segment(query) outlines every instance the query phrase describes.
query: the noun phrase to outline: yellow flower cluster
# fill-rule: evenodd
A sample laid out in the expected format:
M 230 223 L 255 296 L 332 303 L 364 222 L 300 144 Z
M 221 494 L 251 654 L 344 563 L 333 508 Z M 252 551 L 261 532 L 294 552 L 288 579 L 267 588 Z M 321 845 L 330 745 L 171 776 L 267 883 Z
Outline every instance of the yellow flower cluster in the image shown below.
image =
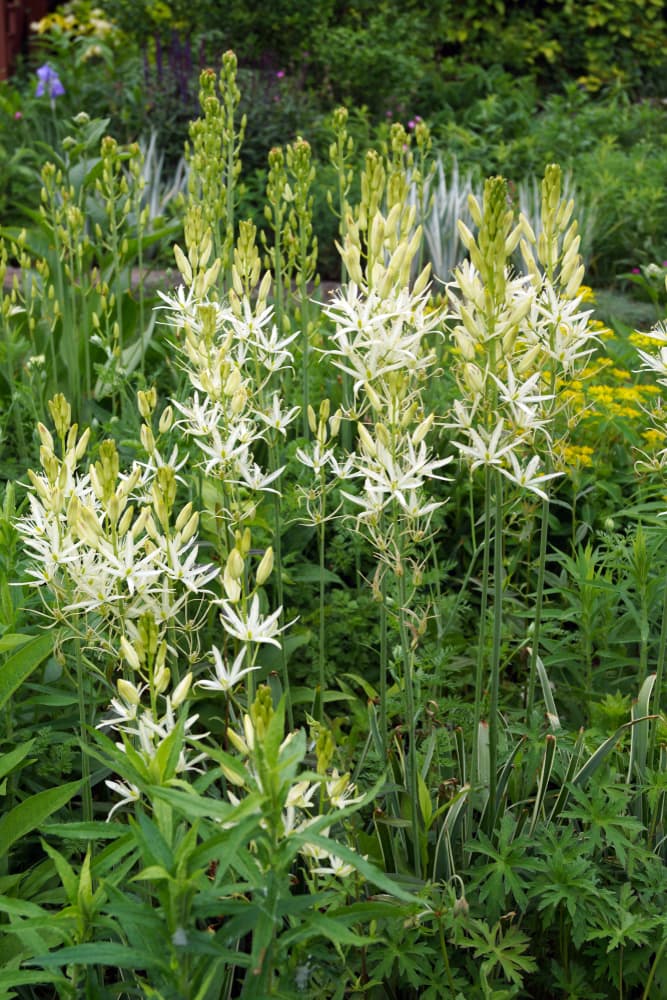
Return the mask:
M 567 474 L 572 474 L 573 471 L 584 468 L 590 468 L 593 464 L 594 448 L 585 445 L 581 446 L 563 444 L 560 449 L 556 449 L 555 462 L 556 467 L 559 471 L 563 471 Z
M 56 11 L 45 16 L 38 21 L 31 23 L 31 30 L 37 34 L 42 35 L 52 32 L 73 38 L 90 37 L 97 38 L 101 40 L 110 39 L 113 34 L 118 34 L 118 30 L 112 21 L 107 18 L 103 10 L 96 7 L 86 11 L 80 4 L 69 3 L 63 5 Z
M 644 442 L 646 448 L 652 452 L 664 446 L 664 434 L 649 427 L 649 406 L 661 390 L 654 384 L 636 383 L 633 372 L 617 365 L 611 358 L 598 356 L 592 358 L 579 379 L 574 380 L 560 390 L 559 397 L 565 404 L 569 432 L 575 432 L 575 441 L 595 440 L 595 447 L 573 442 L 571 438 L 566 438 L 561 446 L 557 460 L 563 471 L 570 475 L 593 465 L 593 455 L 606 445 L 617 443 L 626 436 L 612 426 L 621 421 L 631 423 L 633 430 Z M 615 337 L 614 331 L 598 320 L 591 320 L 589 326 L 599 340 L 607 343 Z M 629 337 L 630 344 L 639 349 L 655 348 L 655 341 L 643 334 L 636 332 Z M 595 302 L 593 290 L 583 286 L 583 300 L 591 304 Z

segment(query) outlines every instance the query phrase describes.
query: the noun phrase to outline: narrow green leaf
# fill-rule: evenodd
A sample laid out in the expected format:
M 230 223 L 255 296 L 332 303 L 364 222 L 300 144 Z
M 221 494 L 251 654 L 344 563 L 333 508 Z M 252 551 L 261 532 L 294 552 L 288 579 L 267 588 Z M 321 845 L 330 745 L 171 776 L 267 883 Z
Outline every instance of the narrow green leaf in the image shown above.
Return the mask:
M 48 824 L 42 827 L 41 832 L 43 836 L 52 836 L 76 840 L 110 840 L 117 839 L 127 834 L 127 827 L 112 823 L 90 821 L 92 822 L 66 823 L 58 823 Z
M 11 772 L 24 758 L 28 756 L 35 742 L 33 739 L 15 749 L 9 753 L 3 755 L 0 759 L 0 779 Z
M 4 706 L 14 693 L 51 652 L 54 644 L 54 633 L 46 632 L 32 639 L 16 652 L 10 656 L 0 668 L 0 709 Z
M 0 971 L 0 989 L 5 990 L 20 986 L 36 984 L 50 984 L 63 987 L 68 987 L 69 983 L 65 978 L 42 971 L 34 971 L 22 969 L 17 969 L 6 971 Z
M 630 760 L 628 774 L 628 781 L 632 780 L 633 774 L 640 782 L 644 781 L 648 750 L 649 734 L 649 722 L 650 702 L 657 675 L 653 674 L 646 678 L 641 688 L 637 701 L 632 707 L 631 719 L 638 724 L 633 727 L 631 735 Z
M 4 852 L 8 852 L 12 845 L 23 836 L 41 825 L 45 819 L 66 804 L 76 793 L 80 787 L 80 781 L 74 781 L 59 787 L 40 792 L 27 799 L 15 807 L 11 811 L 0 817 L 0 846 Z
M 46 968 L 73 964 L 111 966 L 126 969 L 156 969 L 167 971 L 166 965 L 147 950 L 134 949 L 115 942 L 91 942 L 65 948 L 36 957 L 25 963 L 32 966 L 37 965 Z
M 541 812 L 548 788 L 554 762 L 556 750 L 556 739 L 552 734 L 548 734 L 546 738 L 546 742 L 534 805 L 531 823 L 529 829 L 530 836 L 534 831 Z
M 541 686 L 546 707 L 547 715 L 551 728 L 556 731 L 562 728 L 553 696 L 551 685 L 545 668 L 541 659 L 538 655 L 536 658 L 536 666 Z

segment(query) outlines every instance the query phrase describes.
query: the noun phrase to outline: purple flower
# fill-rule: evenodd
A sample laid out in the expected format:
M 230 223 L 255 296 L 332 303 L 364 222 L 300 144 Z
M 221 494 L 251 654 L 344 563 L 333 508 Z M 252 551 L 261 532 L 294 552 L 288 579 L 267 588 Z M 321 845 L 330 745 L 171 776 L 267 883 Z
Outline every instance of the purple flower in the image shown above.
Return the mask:
M 283 79 L 285 76 L 285 71 L 281 69 L 282 70 L 277 71 L 276 76 L 279 79 Z
M 23 116 L 22 112 L 20 110 L 16 110 L 14 114 L 14 119 L 17 121 L 21 120 Z
M 640 268 L 636 267 L 633 267 L 631 273 L 635 274 L 639 274 L 641 273 Z
M 38 82 L 35 94 L 37 97 L 48 96 L 53 104 L 56 98 L 65 94 L 65 89 L 59 78 L 57 71 L 53 69 L 48 62 L 36 70 Z

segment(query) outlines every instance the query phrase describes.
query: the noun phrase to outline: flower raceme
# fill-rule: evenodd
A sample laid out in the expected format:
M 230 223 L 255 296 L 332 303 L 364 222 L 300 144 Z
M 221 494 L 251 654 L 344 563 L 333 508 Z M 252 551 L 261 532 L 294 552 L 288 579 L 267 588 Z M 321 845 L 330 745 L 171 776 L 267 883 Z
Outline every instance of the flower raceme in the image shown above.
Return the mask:
M 96 629 L 101 647 L 113 653 L 127 622 L 136 621 L 149 612 L 162 628 L 175 622 L 191 595 L 202 595 L 219 571 L 216 566 L 198 563 L 197 516 L 190 503 L 175 515 L 176 473 L 172 466 L 134 465 L 129 473 L 121 472 L 114 442 L 104 442 L 99 449 L 100 458 L 85 473 L 79 467 L 86 450 L 89 434 L 78 435 L 78 427 L 67 422 L 59 435 L 61 456 L 48 429 L 40 427 L 42 472 L 30 471 L 29 512 L 17 520 L 17 528 L 32 559 L 28 572 L 32 585 L 50 592 L 44 601 L 48 614 L 58 619 L 73 612 L 83 616 L 93 612 L 101 616 L 105 629 Z

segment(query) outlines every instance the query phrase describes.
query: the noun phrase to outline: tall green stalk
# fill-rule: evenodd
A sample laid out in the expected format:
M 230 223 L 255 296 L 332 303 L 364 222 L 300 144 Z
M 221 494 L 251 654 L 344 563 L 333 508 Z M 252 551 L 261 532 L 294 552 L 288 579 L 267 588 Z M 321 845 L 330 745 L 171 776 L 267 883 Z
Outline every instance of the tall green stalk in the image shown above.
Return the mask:
M 495 816 L 498 804 L 496 798 L 498 766 L 499 704 L 500 666 L 503 614 L 503 477 L 499 470 L 494 471 L 494 516 L 493 520 L 494 542 L 493 546 L 494 558 L 493 581 L 494 595 L 493 637 L 490 661 L 489 749 L 489 798 L 487 810 L 487 831 L 491 834 L 495 824 Z

